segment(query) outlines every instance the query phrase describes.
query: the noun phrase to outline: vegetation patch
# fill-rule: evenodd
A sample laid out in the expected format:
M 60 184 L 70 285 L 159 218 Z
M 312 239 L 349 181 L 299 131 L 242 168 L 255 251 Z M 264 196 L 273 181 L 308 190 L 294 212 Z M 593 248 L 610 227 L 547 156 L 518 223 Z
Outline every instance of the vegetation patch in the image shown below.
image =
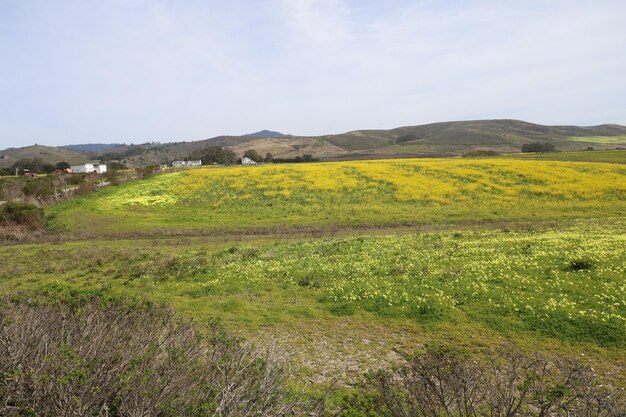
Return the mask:
M 57 282 L 72 288 L 92 288 L 109 287 L 120 293 L 143 294 L 159 300 L 170 300 L 183 310 L 197 317 L 218 316 L 239 326 L 256 328 L 293 319 L 293 309 L 309 311 L 314 318 L 344 317 L 385 322 L 407 322 L 427 328 L 454 322 L 484 326 L 504 335 L 523 334 L 577 343 L 592 343 L 606 348 L 626 344 L 626 297 L 623 278 L 626 267 L 626 234 L 624 222 L 615 221 L 611 228 L 592 222 L 579 222 L 577 226 L 563 230 L 525 231 L 454 232 L 352 237 L 280 242 L 274 241 L 233 245 L 202 244 L 203 239 L 181 245 L 155 241 L 106 241 L 0 247 L 0 261 L 5 266 L 0 272 L 1 290 L 10 292 L 24 288 L 37 288 Z M 306 322 L 308 313 L 299 316 Z
M 351 417 L 366 416 L 390 417 L 397 416 L 537 416 L 549 416 L 556 415 L 619 417 L 626 407 L 626 398 L 620 390 L 602 383 L 590 366 L 574 361 L 553 360 L 539 355 L 527 355 L 511 346 L 505 345 L 486 354 L 483 360 L 471 357 L 461 350 L 447 345 L 431 345 L 423 352 L 412 354 L 402 353 L 405 363 L 396 369 L 370 373 L 364 386 L 344 398 L 342 415 Z
M 191 322 L 178 320 L 169 308 L 150 303 L 93 297 L 51 299 L 31 295 L 22 298 L 1 300 L 0 319 L 0 409 L 1 415 L 30 415 L 53 416 L 63 415 L 154 416 L 178 415 L 191 416 L 210 415 L 223 416 L 266 415 L 279 416 L 320 415 L 320 404 L 298 398 L 286 381 L 285 361 L 272 352 L 261 352 L 223 331 L 217 323 L 212 323 L 203 335 L 198 334 Z
M 42 227 L 43 223 L 43 209 L 33 204 L 17 202 L 9 202 L 0 207 L 0 223 L 4 222 L 17 225 L 25 226 L 32 229 L 36 229 Z
M 199 169 L 157 176 L 108 188 L 78 200 L 53 207 L 47 212 L 52 226 L 70 231 L 88 231 L 96 233 L 132 233 L 159 230 L 224 230 L 278 227 L 312 227 L 342 225 L 386 225 L 475 221 L 492 221 L 502 219 L 531 220 L 540 219 L 621 216 L 626 210 L 626 173 L 619 165 L 490 159 L 419 160 L 421 159 L 268 165 L 253 167 L 228 167 Z

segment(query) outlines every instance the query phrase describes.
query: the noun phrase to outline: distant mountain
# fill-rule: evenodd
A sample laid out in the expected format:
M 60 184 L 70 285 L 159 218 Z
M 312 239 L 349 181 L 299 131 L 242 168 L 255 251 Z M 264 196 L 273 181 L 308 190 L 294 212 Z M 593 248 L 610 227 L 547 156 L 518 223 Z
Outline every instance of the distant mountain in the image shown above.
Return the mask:
M 263 130 L 261 131 L 249 134 L 243 135 L 241 135 L 245 137 L 266 138 L 279 138 L 288 137 L 292 135 L 286 135 L 282 133 L 274 131 L 267 130 Z
M 89 144 L 84 144 L 68 145 L 62 146 L 62 148 L 76 151 L 86 153 L 99 153 L 103 152 L 108 149 L 116 147 L 122 144 L 115 144 L 91 143 Z
M 0 151 L 0 168 L 7 168 L 13 166 L 19 159 L 27 159 L 40 158 L 46 162 L 50 163 L 67 162 L 71 164 L 87 162 L 89 160 L 89 156 L 83 153 L 60 147 L 53 147 L 41 145 L 33 145 L 28 147 L 18 148 L 11 148 Z
M 164 163 L 188 157 L 196 150 L 211 146 L 229 147 L 241 156 L 247 149 L 255 149 L 262 155 L 272 153 L 274 157 L 290 158 L 305 154 L 310 154 L 323 160 L 424 156 L 453 156 L 480 149 L 502 152 L 519 152 L 523 144 L 535 142 L 545 142 L 553 144 L 557 150 L 578 150 L 593 147 L 597 149 L 607 149 L 626 146 L 626 126 L 616 125 L 603 125 L 582 127 L 574 126 L 545 126 L 517 120 L 497 120 L 455 121 L 403 127 L 387 130 L 359 130 L 339 134 L 309 137 L 285 135 L 278 132 L 264 131 L 242 136 L 222 136 L 196 141 L 164 143 L 148 143 L 137 145 L 119 145 L 107 148 L 95 154 L 95 159 L 119 160 L 131 166 L 141 166 Z M 1 157 L 11 150 L 0 151 L 0 167 L 7 166 Z M 50 155 L 50 163 L 68 159 Z M 64 148 L 50 148 L 73 152 Z

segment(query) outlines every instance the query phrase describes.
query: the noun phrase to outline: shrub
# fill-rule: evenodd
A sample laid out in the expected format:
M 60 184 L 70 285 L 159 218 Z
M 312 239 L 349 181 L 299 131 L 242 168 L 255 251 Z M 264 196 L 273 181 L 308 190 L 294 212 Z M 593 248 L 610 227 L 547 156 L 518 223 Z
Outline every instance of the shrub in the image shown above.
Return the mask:
M 43 200 L 51 198 L 54 194 L 54 190 L 50 185 L 45 179 L 31 179 L 24 185 L 22 190 L 25 196 L 33 197 L 39 200 Z
M 555 146 L 549 143 L 531 143 L 527 144 L 523 144 L 521 150 L 521 151 L 525 153 L 530 152 L 553 152 L 556 150 Z
M 527 355 L 510 346 L 505 346 L 494 352 L 487 353 L 485 361 L 479 361 L 460 350 L 444 345 L 428 346 L 425 353 L 413 355 L 398 352 L 404 358 L 404 365 L 392 370 L 384 370 L 369 374 L 366 384 L 358 396 L 351 395 L 344 398 L 345 415 L 354 416 L 366 415 L 377 416 L 431 416 L 472 417 L 480 415 L 513 417 L 566 415 L 575 416 L 620 417 L 626 406 L 623 392 L 601 383 L 590 367 L 570 360 L 553 361 L 537 355 Z M 365 409 L 367 414 L 358 412 Z
M 575 259 L 577 260 L 572 260 L 567 266 L 564 271 L 573 271 L 571 272 L 583 271 L 592 269 L 593 265 L 591 261 L 583 259 Z
M 298 285 L 302 287 L 319 288 L 320 288 L 320 285 L 318 281 L 313 278 L 315 277 L 308 275 L 306 275 L 298 280 Z
M 156 165 L 149 165 L 144 167 L 135 169 L 135 173 L 138 178 L 146 178 L 155 175 L 158 171 L 159 167 Z
M 96 184 L 88 182 L 82 182 L 76 190 L 76 195 L 81 196 L 79 195 L 84 195 L 89 194 L 94 192 L 99 188 Z
M 169 308 L 144 302 L 132 302 L 93 296 L 50 299 L 39 296 L 18 300 L 0 300 L 0 415 L 26 415 L 49 416 L 72 415 L 142 416 L 198 415 L 229 416 L 272 415 L 317 415 L 314 404 L 294 399 L 285 385 L 286 372 L 281 358 L 271 352 L 262 353 L 238 339 L 227 334 L 215 322 L 210 325 L 207 337 L 200 338 L 191 322 L 176 319 Z
M 39 207 L 33 204 L 17 202 L 8 202 L 0 208 L 0 221 L 25 226 L 34 229 L 42 227 L 43 223 L 43 210 Z

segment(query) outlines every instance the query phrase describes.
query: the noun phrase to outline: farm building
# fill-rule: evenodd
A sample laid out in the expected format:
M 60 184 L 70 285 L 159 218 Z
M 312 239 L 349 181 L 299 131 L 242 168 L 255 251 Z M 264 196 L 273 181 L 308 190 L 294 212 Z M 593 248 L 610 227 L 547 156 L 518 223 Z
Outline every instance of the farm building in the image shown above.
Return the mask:
M 243 165 L 256 165 L 257 163 L 257 162 L 248 157 L 245 157 L 241 159 L 242 166 Z
M 176 161 L 172 162 L 172 167 L 190 167 L 199 166 L 203 165 L 201 160 L 197 160 L 195 161 Z
M 107 172 L 107 166 L 104 164 L 98 164 L 89 163 L 85 164 L 75 165 L 70 166 L 73 173 L 95 173 L 102 174 Z

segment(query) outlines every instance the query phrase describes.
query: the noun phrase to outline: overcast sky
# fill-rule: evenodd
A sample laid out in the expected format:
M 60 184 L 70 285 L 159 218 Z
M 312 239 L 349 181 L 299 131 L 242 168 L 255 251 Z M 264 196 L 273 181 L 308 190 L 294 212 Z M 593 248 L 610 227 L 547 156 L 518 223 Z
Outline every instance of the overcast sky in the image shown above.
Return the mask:
M 73 143 L 197 140 L 223 134 L 244 134 L 267 128 L 297 135 L 327 134 L 367 128 L 387 128 L 451 120 L 514 118 L 544 124 L 575 124 L 626 123 L 626 1 L 524 0 L 515 1 L 303 0 L 175 0 L 167 1 L 143 0 L 0 0 L 0 148 L 38 144 L 61 145 Z

